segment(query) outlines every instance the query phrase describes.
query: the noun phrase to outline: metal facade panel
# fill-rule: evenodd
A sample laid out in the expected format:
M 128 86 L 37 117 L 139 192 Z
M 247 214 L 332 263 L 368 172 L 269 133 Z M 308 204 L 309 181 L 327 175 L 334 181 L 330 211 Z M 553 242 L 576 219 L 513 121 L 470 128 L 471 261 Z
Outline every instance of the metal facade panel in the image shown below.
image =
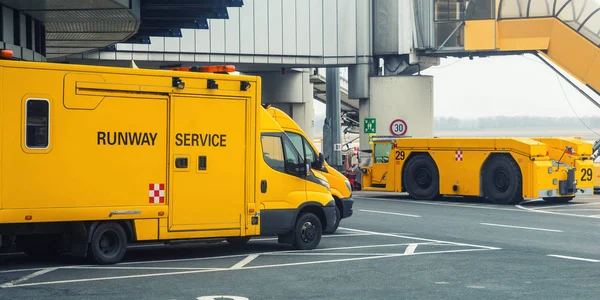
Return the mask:
M 149 51 L 154 52 L 164 52 L 165 50 L 164 38 L 162 37 L 150 37 L 150 40 L 151 42 L 149 46 Z
M 225 61 L 225 55 L 212 55 L 211 53 L 209 61 L 212 62 L 220 63 L 224 63 Z
M 282 15 L 283 21 L 283 55 L 297 55 L 297 38 L 296 21 L 297 13 L 296 8 L 298 0 L 283 0 L 283 11 Z
M 195 60 L 195 55 L 193 54 L 180 54 L 180 61 L 185 62 L 194 62 Z
M 225 53 L 225 27 L 224 20 L 209 20 L 210 36 L 210 53 Z
M 310 27 L 310 56 L 323 56 L 323 0 L 309 0 L 310 17 L 309 21 Z
M 2 29 L 3 27 L 3 36 L 4 41 L 8 44 L 13 44 L 14 42 L 13 11 L 12 9 L 5 7 L 0 7 L 2 9 L 3 19 L 2 17 L 3 24 Z
M 338 37 L 337 42 L 337 56 L 356 56 L 357 44 L 356 45 L 357 17 L 357 5 L 356 0 L 343 0 L 338 2 L 337 12 L 338 10 L 338 29 L 337 33 Z
M 296 0 L 296 28 L 297 36 L 296 34 L 297 42 L 296 40 L 297 49 L 296 54 L 301 56 L 305 56 L 310 55 L 311 44 L 310 33 L 310 11 L 309 7 L 310 1 L 306 0 Z
M 254 54 L 255 44 L 254 10 L 254 4 L 255 0 L 245 0 L 243 7 L 239 9 L 240 15 L 240 53 L 247 54 Z
M 229 11 L 229 19 L 224 21 L 225 29 L 225 38 L 226 36 L 225 45 L 225 53 L 237 54 L 240 53 L 240 9 L 236 8 L 230 8 Z
M 174 37 L 164 37 L 165 51 L 166 52 L 180 52 L 180 38 Z
M 282 18 L 282 0 L 268 0 L 268 20 L 269 34 L 268 38 L 269 54 L 272 55 L 281 55 L 283 50 L 283 41 Z
M 210 33 L 212 33 L 208 30 L 195 30 L 195 40 L 196 48 L 195 46 L 196 53 L 209 53 L 211 45 L 210 40 Z
M 269 36 L 268 15 L 268 7 L 267 0 L 254 0 L 254 27 L 255 31 L 254 34 L 255 42 L 254 53 L 258 55 L 259 54 L 269 54 L 269 49 L 268 40 Z
M 117 60 L 132 60 L 133 58 L 133 56 L 131 52 L 117 52 Z
M 179 39 L 180 49 L 181 52 L 190 53 L 194 53 L 195 51 L 195 30 L 193 29 L 182 29 L 182 37 Z
M 364 56 L 371 56 L 371 33 L 372 23 L 371 4 L 369 0 L 356 0 L 357 9 L 356 32 L 357 56 L 361 57 Z
M 398 30 L 398 53 L 403 54 L 410 54 L 413 43 L 413 21 L 414 17 L 413 8 L 410 1 L 401 1 L 399 4 L 399 9 L 398 13 L 399 17 Z
M 138 60 L 147 61 L 149 58 L 149 54 L 147 53 L 135 53 L 134 51 L 133 56 L 133 60 Z
M 19 29 L 20 35 L 20 44 L 22 47 L 26 47 L 27 45 L 27 36 L 26 29 L 27 31 L 26 22 L 26 17 L 24 14 L 20 13 L 19 21 L 20 23 L 20 31 Z
M 398 14 L 399 10 L 399 0 L 379 0 L 373 2 L 374 17 L 373 24 L 373 54 L 375 55 L 398 54 L 398 40 L 399 32 L 398 34 L 399 16 Z
M 323 46 L 324 56 L 337 56 L 338 28 L 337 29 L 338 23 L 337 21 L 338 17 L 338 13 L 337 4 L 338 0 L 323 0 Z
M 167 61 L 176 62 L 180 61 L 180 56 L 177 52 L 177 54 L 173 53 L 165 53 L 164 56 L 164 61 Z

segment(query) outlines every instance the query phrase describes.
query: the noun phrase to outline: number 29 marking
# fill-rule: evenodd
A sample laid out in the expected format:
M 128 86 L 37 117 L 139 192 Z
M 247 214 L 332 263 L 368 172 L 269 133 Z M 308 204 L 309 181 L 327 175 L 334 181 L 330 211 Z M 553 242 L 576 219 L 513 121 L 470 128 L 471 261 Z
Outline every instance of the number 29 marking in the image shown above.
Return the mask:
M 401 160 L 401 161 L 405 160 L 405 152 L 403 151 L 396 151 L 396 160 Z
M 581 168 L 582 177 L 581 175 L 581 180 L 582 182 L 587 181 L 592 181 L 593 177 L 592 170 L 591 168 L 583 168 L 582 170 Z

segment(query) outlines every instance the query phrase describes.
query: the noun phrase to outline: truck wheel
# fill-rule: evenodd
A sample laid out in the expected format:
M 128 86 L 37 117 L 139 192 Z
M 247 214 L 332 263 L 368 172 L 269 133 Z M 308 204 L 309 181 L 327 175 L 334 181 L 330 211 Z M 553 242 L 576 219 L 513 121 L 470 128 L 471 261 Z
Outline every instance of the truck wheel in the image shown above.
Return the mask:
M 295 225 L 294 230 L 293 245 L 295 249 L 302 250 L 310 250 L 315 248 L 319 245 L 322 235 L 322 225 L 318 217 L 311 213 L 302 213 L 299 217 Z
M 327 231 L 322 232 L 326 234 L 331 234 L 335 232 L 338 228 L 341 221 L 341 213 L 339 208 L 337 205 L 335 206 L 336 218 L 333 229 Z
M 406 190 L 412 198 L 422 200 L 433 200 L 439 198 L 439 171 L 433 159 L 426 155 L 416 155 L 408 161 L 403 173 L 404 181 Z
M 250 239 L 250 237 L 246 236 L 242 236 L 244 237 L 230 237 L 226 238 L 226 241 L 230 244 L 238 246 L 245 245 Z
M 541 198 L 545 201 L 551 203 L 567 203 L 571 201 L 575 197 L 548 197 L 546 198 Z
M 90 254 L 97 263 L 102 264 L 114 264 L 120 262 L 123 258 L 125 254 L 127 245 L 127 236 L 123 228 L 118 223 L 112 222 L 106 222 L 98 226 L 93 233 L 90 246 Z
M 485 196 L 493 203 L 498 204 L 517 204 L 523 200 L 522 193 L 522 176 L 518 166 L 512 157 L 503 155 L 492 157 L 483 172 L 484 185 L 483 183 Z

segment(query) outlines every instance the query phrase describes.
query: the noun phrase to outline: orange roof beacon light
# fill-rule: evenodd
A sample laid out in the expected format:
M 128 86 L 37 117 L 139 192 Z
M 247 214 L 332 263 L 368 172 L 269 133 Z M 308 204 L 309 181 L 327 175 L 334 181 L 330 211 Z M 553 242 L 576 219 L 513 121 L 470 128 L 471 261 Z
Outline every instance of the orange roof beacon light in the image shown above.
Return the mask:
M 176 71 L 196 72 L 215 73 L 228 73 L 235 72 L 235 66 L 231 65 L 224 65 L 220 66 L 201 66 L 185 67 L 171 68 L 171 70 Z
M 0 52 L 0 58 L 3 59 L 12 59 L 13 57 L 13 51 L 9 49 L 1 49 Z

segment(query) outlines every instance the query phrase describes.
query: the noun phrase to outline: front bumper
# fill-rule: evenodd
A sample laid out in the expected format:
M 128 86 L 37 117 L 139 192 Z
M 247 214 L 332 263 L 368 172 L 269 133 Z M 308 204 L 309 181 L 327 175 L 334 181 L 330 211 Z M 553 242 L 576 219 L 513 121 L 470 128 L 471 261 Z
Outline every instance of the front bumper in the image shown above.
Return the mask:
M 354 201 L 351 195 L 350 197 L 349 197 L 340 199 L 341 203 L 341 207 L 342 206 L 340 211 L 341 215 L 341 219 L 347 218 L 353 215 L 353 205 Z
M 335 202 L 333 199 L 328 205 L 323 207 L 324 215 L 325 213 L 326 225 L 327 225 L 324 231 L 327 232 L 333 230 L 334 226 L 335 226 L 336 220 Z

